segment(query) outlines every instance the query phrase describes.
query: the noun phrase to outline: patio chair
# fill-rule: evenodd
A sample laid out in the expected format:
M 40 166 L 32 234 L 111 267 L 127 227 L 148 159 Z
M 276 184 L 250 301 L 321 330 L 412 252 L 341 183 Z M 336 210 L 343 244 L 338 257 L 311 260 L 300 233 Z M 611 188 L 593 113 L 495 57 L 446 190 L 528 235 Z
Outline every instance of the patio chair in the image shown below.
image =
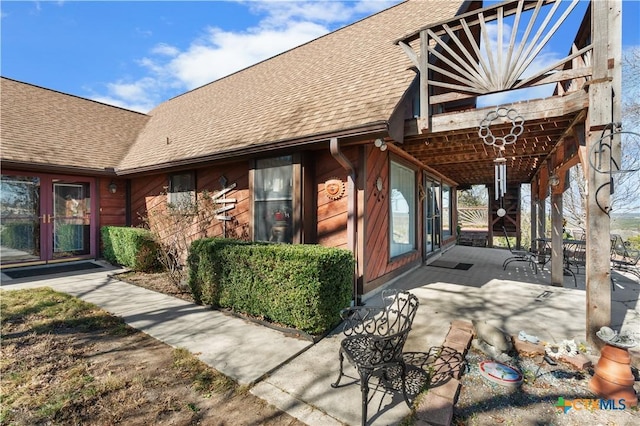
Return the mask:
M 344 320 L 343 332 L 346 337 L 342 340 L 339 353 L 340 371 L 338 379 L 330 386 L 337 388 L 343 375 L 343 362 L 345 357 L 356 368 L 360 378 L 360 385 L 362 396 L 362 425 L 366 425 L 367 417 L 367 405 L 369 397 L 369 381 L 374 373 L 381 373 L 383 383 L 389 384 L 395 382 L 390 375 L 399 369 L 401 386 L 405 401 L 410 407 L 405 381 L 407 367 L 403 358 L 403 348 L 412 325 L 419 303 L 416 296 L 406 291 L 399 292 L 394 291 L 389 298 L 390 302 L 386 306 L 374 307 L 363 306 L 343 309 L 341 315 Z
M 528 262 L 536 275 L 537 273 L 537 269 L 536 260 L 537 254 L 526 250 L 520 250 L 512 248 L 509 239 L 508 234 L 504 226 L 502 227 L 507 246 L 512 256 L 507 258 L 503 263 L 503 270 L 506 270 L 507 265 L 513 262 Z
M 611 236 L 611 255 L 610 260 L 613 268 L 623 271 L 629 272 L 640 278 L 640 250 L 638 250 L 631 248 L 629 242 L 623 240 L 621 236 L 615 234 Z
M 576 273 L 580 273 L 580 267 L 586 268 L 586 237 L 581 239 L 567 240 L 563 241 L 563 253 L 566 265 L 565 269 L 576 268 Z

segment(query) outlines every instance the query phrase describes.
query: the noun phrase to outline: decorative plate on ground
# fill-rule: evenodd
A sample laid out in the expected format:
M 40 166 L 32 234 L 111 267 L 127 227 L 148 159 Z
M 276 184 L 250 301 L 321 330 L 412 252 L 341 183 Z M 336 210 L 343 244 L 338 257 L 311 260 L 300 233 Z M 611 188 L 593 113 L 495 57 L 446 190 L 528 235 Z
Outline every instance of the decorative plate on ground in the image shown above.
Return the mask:
M 490 381 L 505 386 L 519 386 L 523 379 L 522 374 L 514 368 L 502 363 L 495 361 L 482 361 L 479 365 L 481 375 Z

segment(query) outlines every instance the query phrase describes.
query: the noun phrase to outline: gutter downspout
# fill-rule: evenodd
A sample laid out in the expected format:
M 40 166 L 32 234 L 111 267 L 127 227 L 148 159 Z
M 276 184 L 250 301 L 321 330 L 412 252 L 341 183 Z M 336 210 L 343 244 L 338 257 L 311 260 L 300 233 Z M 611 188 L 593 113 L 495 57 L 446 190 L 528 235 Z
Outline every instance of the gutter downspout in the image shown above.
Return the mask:
M 360 296 L 358 293 L 358 263 L 357 242 L 356 238 L 357 234 L 357 205 L 356 182 L 356 171 L 352 164 L 344 155 L 340 150 L 338 138 L 335 137 L 330 139 L 330 150 L 331 154 L 336 160 L 348 173 L 348 186 L 347 190 L 348 202 L 347 233 L 347 248 L 353 252 L 355 260 L 355 268 L 353 276 L 353 295 L 352 306 L 356 306 L 360 305 Z

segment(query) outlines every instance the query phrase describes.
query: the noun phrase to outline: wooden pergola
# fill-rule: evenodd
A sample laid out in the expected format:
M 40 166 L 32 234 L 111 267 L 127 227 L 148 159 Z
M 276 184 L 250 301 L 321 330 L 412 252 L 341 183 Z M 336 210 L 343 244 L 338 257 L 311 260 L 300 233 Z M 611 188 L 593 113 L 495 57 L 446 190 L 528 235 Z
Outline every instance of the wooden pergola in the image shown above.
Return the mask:
M 504 199 L 515 198 L 514 206 L 505 206 L 507 217 L 499 221 L 496 212 L 499 205 L 494 203 L 490 210 L 489 237 L 497 225 L 512 224 L 514 233 L 520 236 L 519 201 L 521 184 L 532 184 L 532 238 L 544 234 L 544 200 L 550 195 L 552 206 L 552 284 L 562 285 L 562 194 L 567 187 L 567 171 L 578 163 L 582 164 L 589 189 L 608 185 L 609 176 L 589 166 L 588 154 L 601 135 L 620 121 L 620 98 L 621 80 L 621 4 L 619 0 L 591 1 L 565 57 L 533 73 L 528 70 L 551 38 L 576 12 L 577 0 L 571 2 L 551 0 L 528 1 L 518 0 L 481 9 L 482 2 L 472 2 L 469 11 L 450 20 L 419 29 L 397 41 L 412 61 L 419 76 L 415 89 L 419 97 L 419 115 L 404 121 L 402 149 L 434 170 L 453 179 L 462 187 L 480 184 L 497 191 L 495 159 L 506 165 L 508 186 Z M 600 242 L 609 240 L 609 218 L 605 206 L 609 205 L 609 192 L 589 190 L 587 204 L 587 268 L 587 340 L 600 347 L 594 333 L 602 326 L 610 325 L 611 314 L 609 246 Z M 555 86 L 551 97 L 478 108 L 477 101 L 480 96 L 550 84 Z M 614 144 L 613 155 L 619 155 L 619 139 Z

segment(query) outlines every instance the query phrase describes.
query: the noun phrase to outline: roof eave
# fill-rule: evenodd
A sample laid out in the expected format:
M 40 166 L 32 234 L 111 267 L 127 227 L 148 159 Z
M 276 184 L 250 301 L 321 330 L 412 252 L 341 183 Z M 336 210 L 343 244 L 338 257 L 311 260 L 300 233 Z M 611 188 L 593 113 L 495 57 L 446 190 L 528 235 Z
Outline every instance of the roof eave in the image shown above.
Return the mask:
M 94 168 L 52 164 L 20 161 L 4 159 L 0 159 L 0 163 L 4 173 L 5 170 L 21 170 L 35 172 L 40 172 L 77 175 L 102 176 L 115 176 L 116 174 L 113 168 Z
M 202 156 L 186 158 L 162 163 L 125 169 L 116 169 L 116 175 L 121 176 L 140 174 L 147 174 L 169 169 L 181 168 L 219 161 L 239 160 L 267 153 L 301 147 L 308 147 L 319 143 L 326 142 L 335 137 L 348 142 L 355 142 L 388 133 L 388 120 L 382 120 L 351 128 L 288 139 L 224 151 L 214 153 Z

